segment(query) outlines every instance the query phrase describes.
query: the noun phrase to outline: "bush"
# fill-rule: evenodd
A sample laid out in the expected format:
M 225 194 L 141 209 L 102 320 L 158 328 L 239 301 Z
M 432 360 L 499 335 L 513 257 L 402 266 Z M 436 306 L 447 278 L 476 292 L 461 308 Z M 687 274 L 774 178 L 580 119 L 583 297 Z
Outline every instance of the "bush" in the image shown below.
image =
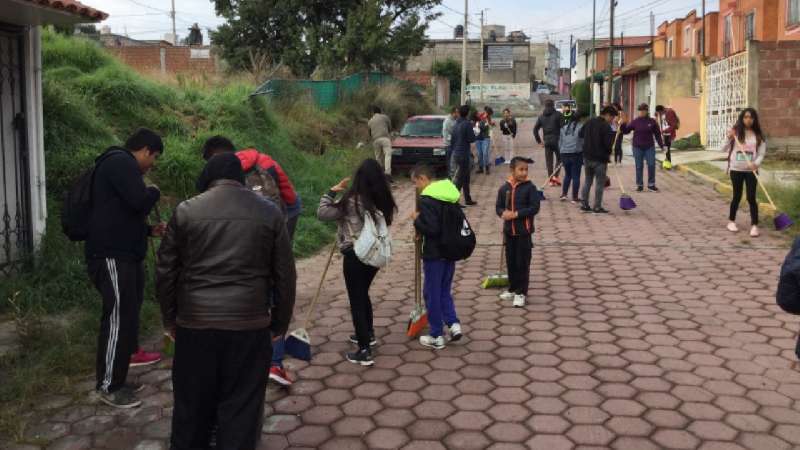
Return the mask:
M 447 60 L 441 61 L 436 61 L 432 66 L 431 73 L 435 76 L 448 78 L 449 82 L 449 89 L 452 94 L 460 91 L 460 88 L 462 67 L 460 62 L 449 57 Z
M 356 92 L 340 104 L 339 111 L 349 122 L 361 122 L 365 123 L 372 114 L 369 107 L 376 105 L 380 107 L 384 113 L 390 117 L 393 128 L 398 131 L 408 117 L 423 114 L 430 114 L 434 109 L 430 103 L 419 91 L 415 85 L 403 82 L 374 86 L 369 86 Z M 364 125 L 360 136 L 363 140 L 368 137 L 366 133 L 366 126 Z
M 685 150 L 691 148 L 701 148 L 702 146 L 699 134 L 695 133 L 683 138 L 675 140 L 672 144 L 672 148 L 679 150 Z
M 589 84 L 585 81 L 579 80 L 574 82 L 571 89 L 572 95 L 576 102 L 577 107 L 581 114 L 586 117 L 590 114 L 591 102 L 591 90 Z

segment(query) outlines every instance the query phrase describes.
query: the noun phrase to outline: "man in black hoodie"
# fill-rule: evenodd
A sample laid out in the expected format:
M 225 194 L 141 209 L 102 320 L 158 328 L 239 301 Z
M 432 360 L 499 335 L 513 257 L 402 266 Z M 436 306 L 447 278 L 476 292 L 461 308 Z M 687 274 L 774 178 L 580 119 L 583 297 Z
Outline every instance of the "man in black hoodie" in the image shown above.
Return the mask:
M 560 164 L 559 142 L 560 136 L 560 129 L 564 122 L 564 118 L 560 112 L 556 111 L 552 100 L 546 100 L 544 110 L 537 120 L 533 132 L 535 140 L 538 144 L 542 144 L 542 140 L 539 135 L 539 129 L 543 131 L 544 142 L 546 163 L 548 174 L 553 176 L 548 182 L 550 186 L 556 186 L 561 184 L 559 179 L 560 169 L 554 173 L 554 159 L 556 164 Z
M 125 383 L 131 358 L 138 346 L 139 315 L 144 293 L 144 274 L 143 261 L 146 253 L 148 237 L 162 236 L 166 227 L 163 223 L 151 228 L 145 221 L 160 197 L 160 191 L 155 187 L 146 187 L 143 178 L 163 152 L 163 142 L 155 132 L 140 128 L 127 141 L 124 148 L 111 147 L 97 159 L 92 188 L 92 208 L 90 214 L 89 231 L 85 246 L 85 254 L 90 278 L 103 298 L 103 304 L 96 363 L 97 389 L 101 401 L 113 407 L 132 408 L 141 405 L 135 394 L 142 386 Z M 157 362 L 158 358 L 152 358 L 148 361 Z
M 612 149 L 614 133 L 609 125 L 618 114 L 617 110 L 612 106 L 607 106 L 601 111 L 601 115 L 590 119 L 579 132 L 579 137 L 583 139 L 583 149 L 585 168 L 585 183 L 581 194 L 582 201 L 581 212 L 608 213 L 603 207 L 602 202 L 607 169 L 613 149 Z M 593 209 L 589 205 L 589 195 L 593 182 L 595 186 L 595 199 Z

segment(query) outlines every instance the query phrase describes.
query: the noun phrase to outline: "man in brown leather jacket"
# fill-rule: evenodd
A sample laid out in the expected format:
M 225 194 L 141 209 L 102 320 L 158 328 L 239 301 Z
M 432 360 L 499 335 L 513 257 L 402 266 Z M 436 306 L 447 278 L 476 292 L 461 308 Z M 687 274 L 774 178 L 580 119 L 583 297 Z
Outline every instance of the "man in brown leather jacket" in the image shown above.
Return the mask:
M 271 336 L 280 337 L 288 330 L 295 299 L 296 270 L 285 222 L 279 209 L 260 195 L 245 188 L 241 163 L 234 153 L 214 156 L 205 167 L 200 183 L 203 193 L 178 205 L 170 222 L 158 253 L 157 290 L 165 328 L 176 340 L 173 366 L 174 408 L 172 426 L 171 448 L 177 450 L 207 447 L 213 425 L 218 424 L 217 448 L 241 450 L 254 449 L 260 436 L 268 368 L 271 355 Z M 270 289 L 277 289 L 281 301 L 270 305 Z

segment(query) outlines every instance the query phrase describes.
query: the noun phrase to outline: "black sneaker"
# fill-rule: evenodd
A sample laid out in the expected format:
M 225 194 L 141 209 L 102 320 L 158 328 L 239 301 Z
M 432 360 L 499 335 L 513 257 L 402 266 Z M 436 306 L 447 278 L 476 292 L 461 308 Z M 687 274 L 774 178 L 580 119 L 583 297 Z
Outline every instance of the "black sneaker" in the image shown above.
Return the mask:
M 643 192 L 643 188 L 642 186 L 638 186 L 636 190 L 638 191 L 636 192 Z
M 649 186 L 648 189 L 651 192 L 659 192 L 659 189 L 655 186 Z
M 349 362 L 363 366 L 370 366 L 374 365 L 374 361 L 372 357 L 371 352 L 368 348 L 364 348 L 359 350 L 355 352 L 351 352 L 346 354 L 346 358 Z
M 487 166 L 485 170 L 485 172 L 487 175 L 490 174 L 490 166 Z
M 130 409 L 138 407 L 143 403 L 134 395 L 133 390 L 124 387 L 112 393 L 99 392 L 99 400 L 112 407 L 122 409 Z
M 609 211 L 601 207 L 602 208 L 596 208 L 592 210 L 593 213 L 598 214 L 608 214 L 609 212 Z
M 370 340 L 369 344 L 371 348 L 372 347 L 376 346 L 378 342 L 374 335 L 373 335 L 371 337 L 370 335 Z M 358 340 L 356 335 L 350 335 L 349 339 L 351 343 L 358 345 Z
M 472 200 L 468 200 L 470 201 L 465 202 L 466 206 L 473 206 L 477 205 L 477 202 Z
M 592 212 L 592 209 L 587 205 L 582 205 L 580 208 L 581 211 L 584 212 Z

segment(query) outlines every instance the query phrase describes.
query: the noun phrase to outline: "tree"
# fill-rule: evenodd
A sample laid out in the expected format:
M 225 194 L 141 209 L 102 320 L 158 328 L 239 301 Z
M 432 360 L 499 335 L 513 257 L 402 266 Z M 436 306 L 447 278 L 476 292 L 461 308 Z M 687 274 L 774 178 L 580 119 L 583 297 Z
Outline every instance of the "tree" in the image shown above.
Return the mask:
M 448 78 L 451 92 L 456 92 L 460 90 L 461 74 L 462 67 L 460 62 L 451 58 L 449 58 L 443 61 L 437 61 L 432 65 L 431 72 L 434 76 L 436 76 Z M 470 84 L 468 80 L 466 84 Z
M 431 10 L 443 0 L 281 0 L 214 0 L 217 14 L 227 20 L 211 37 L 213 42 L 221 47 L 223 56 L 234 68 L 247 68 L 252 56 L 265 57 L 273 64 L 281 62 L 298 75 L 307 76 L 319 67 L 330 73 L 346 73 L 371 69 L 386 70 L 406 62 L 409 57 L 418 53 L 423 49 L 428 24 L 439 15 Z

